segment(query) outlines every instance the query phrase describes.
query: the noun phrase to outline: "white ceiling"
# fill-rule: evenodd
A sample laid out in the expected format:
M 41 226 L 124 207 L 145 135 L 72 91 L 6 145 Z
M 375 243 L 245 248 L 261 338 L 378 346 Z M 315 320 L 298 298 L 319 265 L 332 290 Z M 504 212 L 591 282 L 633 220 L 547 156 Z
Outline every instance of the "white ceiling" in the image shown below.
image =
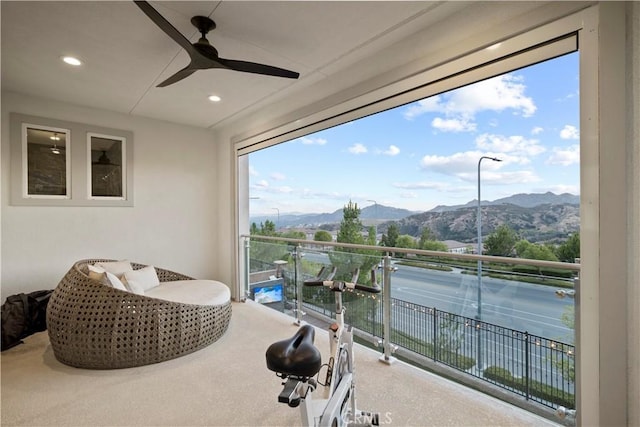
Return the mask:
M 295 80 L 217 69 L 200 71 L 173 85 L 163 88 L 154 86 L 188 64 L 188 55 L 150 20 L 132 1 L 93 1 L 59 2 L 1 1 L 2 89 L 75 104 L 206 128 L 216 129 L 271 104 L 297 98 L 306 93 L 318 100 L 323 96 L 316 87 L 338 81 L 353 67 L 379 55 L 370 76 L 388 71 L 421 54 L 426 46 L 405 46 L 403 54 L 389 50 L 405 38 L 429 28 L 445 28 L 452 37 L 483 25 L 491 25 L 491 20 L 469 19 L 467 25 L 453 29 L 445 23 L 454 16 L 479 19 L 478 12 L 489 8 L 496 9 L 496 3 L 489 2 L 480 10 L 478 2 L 338 1 L 223 1 L 191 2 L 187 1 L 151 2 L 152 6 L 193 43 L 200 36 L 190 22 L 192 15 L 210 16 L 218 25 L 207 37 L 223 58 L 263 63 L 300 72 L 300 78 Z M 521 12 L 522 2 L 499 3 L 500 14 Z M 59 60 L 62 55 L 75 55 L 84 61 L 83 67 L 73 68 Z M 220 103 L 212 103 L 207 98 L 211 93 L 223 97 Z

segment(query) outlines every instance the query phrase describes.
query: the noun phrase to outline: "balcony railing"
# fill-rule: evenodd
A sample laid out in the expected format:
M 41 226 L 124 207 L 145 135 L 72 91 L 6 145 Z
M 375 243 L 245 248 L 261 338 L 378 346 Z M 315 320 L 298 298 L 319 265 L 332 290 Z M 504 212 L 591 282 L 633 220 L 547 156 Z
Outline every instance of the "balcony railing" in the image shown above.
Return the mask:
M 303 281 L 316 275 L 322 265 L 334 265 L 339 269 L 335 278 L 347 280 L 355 267 L 362 271 L 359 283 L 366 284 L 375 279 L 384 288 L 380 296 L 355 291 L 345 296 L 346 322 L 382 347 L 381 361 L 391 362 L 396 355 L 415 362 L 417 355 L 503 389 L 549 408 L 575 408 L 574 363 L 573 299 L 557 297 L 574 296 L 580 265 L 556 262 L 393 248 L 259 236 L 243 236 L 246 296 L 291 314 L 300 323 L 304 314 L 328 318 L 335 316 L 332 296 L 320 288 L 302 287 Z M 477 270 L 478 259 L 483 261 L 481 275 Z M 367 273 L 372 269 L 377 273 L 374 279 Z

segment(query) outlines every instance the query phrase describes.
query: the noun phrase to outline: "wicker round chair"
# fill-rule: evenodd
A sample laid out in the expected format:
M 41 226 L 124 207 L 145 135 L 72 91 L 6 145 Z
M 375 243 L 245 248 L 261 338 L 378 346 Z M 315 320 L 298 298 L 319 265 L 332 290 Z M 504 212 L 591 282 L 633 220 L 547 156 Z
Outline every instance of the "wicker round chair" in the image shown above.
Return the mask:
M 178 303 L 144 296 L 115 289 L 89 278 L 87 264 L 114 261 L 105 259 L 90 259 L 76 262 L 54 290 L 47 307 L 47 328 L 54 355 L 62 363 L 79 368 L 104 369 L 127 368 L 155 363 L 175 358 L 203 348 L 218 340 L 226 331 L 231 317 L 231 301 L 218 305 L 198 305 Z M 184 280 L 193 280 L 193 278 L 167 270 L 155 268 L 160 282 Z M 134 269 L 141 269 L 144 265 L 132 263 Z

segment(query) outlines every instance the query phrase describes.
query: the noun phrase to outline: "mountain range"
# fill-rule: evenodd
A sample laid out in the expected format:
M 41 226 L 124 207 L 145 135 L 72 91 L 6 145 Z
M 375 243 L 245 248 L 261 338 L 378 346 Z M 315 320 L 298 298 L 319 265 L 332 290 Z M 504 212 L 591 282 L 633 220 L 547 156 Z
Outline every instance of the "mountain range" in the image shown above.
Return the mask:
M 267 219 L 276 223 L 277 228 L 308 228 L 319 227 L 323 225 L 334 224 L 339 225 L 343 218 L 343 209 L 339 209 L 331 213 L 309 214 L 286 214 L 250 217 L 250 222 L 254 222 L 257 224 L 264 223 Z M 360 218 L 365 224 L 377 222 L 401 219 L 419 212 L 376 204 L 361 208 Z
M 482 201 L 483 236 L 493 232 L 498 225 L 505 224 L 515 230 L 521 237 L 533 242 L 544 241 L 564 240 L 568 234 L 579 231 L 580 221 L 579 196 L 566 193 L 557 195 L 551 192 L 546 193 L 518 194 L 492 201 Z M 389 226 L 394 223 L 398 226 L 400 234 L 407 234 L 418 237 L 424 227 L 429 227 L 438 240 L 457 240 L 463 242 L 474 242 L 477 238 L 476 220 L 477 210 L 477 200 L 473 200 L 463 205 L 447 206 L 438 206 L 426 212 L 418 212 L 376 204 L 361 208 L 360 218 L 365 225 L 377 224 L 378 233 L 386 233 Z M 331 213 L 315 214 L 283 214 L 276 218 L 272 215 L 251 217 L 250 221 L 259 224 L 267 220 L 277 222 L 277 228 L 320 228 L 332 231 L 338 229 L 343 217 L 343 210 L 339 209 Z
M 522 193 L 491 201 L 482 201 L 481 206 L 494 205 L 511 204 L 522 207 L 529 208 L 547 204 L 574 204 L 579 205 L 580 201 L 579 196 L 567 193 L 557 194 L 550 192 L 544 193 Z M 463 205 L 446 206 L 442 205 L 437 206 L 428 212 L 442 212 L 456 210 L 462 208 L 477 207 L 477 199 L 475 199 Z

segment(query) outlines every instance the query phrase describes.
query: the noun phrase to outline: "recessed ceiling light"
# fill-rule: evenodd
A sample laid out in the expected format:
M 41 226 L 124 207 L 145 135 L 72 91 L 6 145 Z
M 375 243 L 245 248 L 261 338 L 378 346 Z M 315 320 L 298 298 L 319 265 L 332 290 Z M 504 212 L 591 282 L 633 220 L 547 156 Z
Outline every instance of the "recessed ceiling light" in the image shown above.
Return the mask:
M 68 65 L 78 66 L 82 65 L 82 62 L 78 59 L 74 57 L 68 56 L 63 56 L 62 59 L 65 63 L 70 64 Z
M 501 45 L 501 43 L 498 43 L 494 44 L 486 48 L 486 50 L 493 50 L 498 49 Z
M 221 101 L 221 98 L 219 96 L 215 95 L 212 95 L 208 97 L 209 100 L 213 102 L 217 102 Z

